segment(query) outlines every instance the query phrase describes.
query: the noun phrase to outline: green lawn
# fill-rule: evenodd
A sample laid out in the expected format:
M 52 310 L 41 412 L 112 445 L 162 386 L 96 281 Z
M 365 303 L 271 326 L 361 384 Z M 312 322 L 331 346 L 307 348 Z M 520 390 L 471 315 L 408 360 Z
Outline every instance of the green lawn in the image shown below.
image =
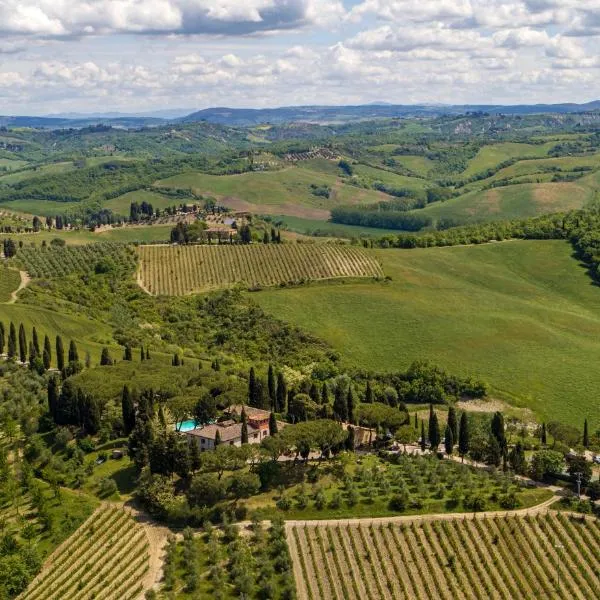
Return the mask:
M 585 416 L 589 417 L 593 429 L 599 426 L 597 391 L 600 387 L 600 373 L 596 367 L 600 359 L 600 293 L 574 258 L 569 244 L 561 241 L 516 241 L 482 246 L 407 250 L 380 250 L 375 252 L 391 282 L 315 286 L 263 292 L 252 297 L 268 312 L 312 331 L 332 344 L 340 353 L 344 363 L 377 371 L 403 369 L 416 359 L 429 359 L 453 372 L 479 376 L 493 385 L 492 395 L 532 408 L 541 418 L 562 420 L 581 426 Z
M 430 204 L 424 209 L 414 212 L 414 214 L 431 216 L 436 221 L 443 218 L 455 219 L 462 223 L 466 223 L 523 218 L 580 208 L 587 204 L 594 196 L 594 188 L 582 182 L 545 183 L 528 183 L 496 188 L 483 191 L 472 191 L 446 201 Z
M 17 289 L 20 283 L 20 276 L 18 271 L 6 268 L 5 266 L 0 265 L 0 303 L 8 302 L 11 297 L 11 293 Z

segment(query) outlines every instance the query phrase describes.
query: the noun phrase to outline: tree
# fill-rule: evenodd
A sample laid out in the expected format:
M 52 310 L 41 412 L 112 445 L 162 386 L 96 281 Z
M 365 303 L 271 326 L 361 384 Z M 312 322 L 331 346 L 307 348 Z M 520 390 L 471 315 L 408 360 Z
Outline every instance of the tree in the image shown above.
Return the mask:
M 278 433 L 278 429 L 277 422 L 275 416 L 275 415 L 272 411 L 269 416 L 269 432 L 270 436 L 274 436 Z
M 522 443 L 519 441 L 511 451 L 508 456 L 508 460 L 511 467 L 514 472 L 521 475 L 525 474 L 526 470 L 526 463 L 524 449 Z
M 367 403 L 373 403 L 373 392 L 371 386 L 371 384 L 369 380 L 367 380 L 365 395 L 364 402 Z
M 21 364 L 27 362 L 27 343 L 25 331 L 23 324 L 20 324 L 19 329 L 19 355 Z
M 127 385 L 124 385 L 122 393 L 122 415 L 125 434 L 129 435 L 132 431 L 135 425 L 135 409 L 131 393 Z
M 491 432 L 494 437 L 497 441 L 500 448 L 503 449 L 506 445 L 505 429 L 504 418 L 501 412 L 495 412 L 492 418 L 491 423 Z
M 286 412 L 287 390 L 287 385 L 284 377 L 282 373 L 278 373 L 277 377 L 276 394 L 276 403 L 275 412 L 282 413 Z
M 342 386 L 338 384 L 335 391 L 333 409 L 334 419 L 341 422 L 345 422 L 348 416 L 347 411 L 347 400 L 346 395 Z
M 68 359 L 69 363 L 76 362 L 80 361 L 79 360 L 78 351 L 76 344 L 72 339 L 70 342 L 68 355 Z
M 227 482 L 227 487 L 229 492 L 234 498 L 236 500 L 243 498 L 247 498 L 258 493 L 261 483 L 259 477 L 255 473 L 245 472 L 237 472 L 232 475 Z
M 113 364 L 113 362 L 110 356 L 109 350 L 106 346 L 102 350 L 101 354 L 100 365 L 103 366 L 109 366 Z M 69 354 L 71 354 L 70 351 Z
M 65 364 L 64 355 L 64 351 L 62 339 L 60 335 L 56 335 L 56 351 L 57 369 L 62 372 L 64 368 Z
M 196 425 L 207 425 L 217 417 L 218 412 L 215 398 L 210 393 L 206 393 L 199 399 L 194 408 L 194 420 Z
M 354 399 L 353 394 L 352 387 L 351 384 L 348 388 L 347 399 L 347 421 L 350 423 L 354 423 Z
M 441 439 L 438 419 L 437 414 L 433 409 L 433 405 L 430 404 L 429 432 L 429 439 L 430 447 L 432 451 L 437 452 Z
M 248 387 L 248 401 L 250 405 L 257 407 L 253 403 L 256 396 L 256 376 L 254 367 L 251 367 L 249 372 Z
M 321 393 L 321 404 L 326 407 L 329 403 L 329 394 L 328 387 L 326 382 L 323 382 Z
M 13 359 L 16 357 L 17 349 L 17 339 L 15 326 L 13 322 L 11 322 L 9 328 L 9 334 L 7 348 L 7 354 L 9 359 Z
M 541 443 L 545 446 L 547 443 L 547 439 L 546 424 L 542 422 L 541 428 L 540 439 Z
M 130 345 L 128 343 L 125 347 L 124 354 L 124 360 L 127 361 L 132 361 L 133 359 L 132 349 Z
M 584 448 L 589 448 L 589 437 L 588 426 L 588 422 L 587 417 L 584 421 L 583 443 Z
M 540 480 L 549 475 L 554 475 L 562 473 L 564 466 L 564 457 L 561 452 L 550 450 L 541 450 L 534 453 L 531 462 L 531 476 L 533 479 Z
M 35 356 L 41 356 L 41 352 L 40 347 L 39 340 L 36 328 L 34 325 L 32 332 L 32 343 L 35 354 Z
M 221 437 L 220 432 L 221 431 L 217 430 L 215 435 L 214 446 L 216 449 L 221 443 Z
M 421 451 L 425 452 L 427 445 L 426 437 L 425 432 L 425 428 L 424 421 L 421 421 L 421 437 L 420 441 Z
M 47 393 L 48 405 L 48 409 L 51 417 L 56 423 L 56 417 L 59 398 L 59 385 L 57 376 L 52 376 L 48 382 Z
M 146 360 L 145 352 L 143 346 L 141 346 L 140 349 L 140 361 L 143 362 Z
M 44 366 L 46 370 L 50 369 L 51 365 L 51 358 L 52 354 L 51 345 L 49 337 L 45 334 L 44 343 L 43 360 Z
M 273 366 L 270 364 L 268 368 L 268 393 L 272 409 L 274 408 L 277 400 L 276 395 L 276 387 Z
M 5 339 L 5 332 L 4 323 L 0 321 L 0 355 L 4 353 Z
M 242 407 L 241 418 L 241 444 L 248 444 L 248 429 L 246 412 L 244 407 Z
M 448 413 L 448 420 L 447 422 L 450 427 L 452 434 L 452 438 L 455 443 L 458 439 L 458 423 L 455 406 L 450 406 Z
M 464 456 L 467 455 L 470 449 L 470 439 L 468 418 L 466 412 L 463 412 L 461 415 L 459 431 L 459 439 L 458 443 L 460 456 L 464 459 Z
M 573 482 L 576 482 L 578 474 L 581 474 L 581 482 L 584 487 L 592 480 L 592 463 L 588 461 L 584 455 L 579 455 L 574 457 L 569 457 L 567 463 L 567 470 Z
M 449 421 L 446 426 L 445 435 L 444 445 L 445 447 L 445 451 L 448 456 L 452 455 L 453 451 L 454 443 L 454 439 L 451 427 Z
M 406 453 L 406 445 L 414 442 L 417 434 L 414 428 L 410 423 L 399 428 L 395 434 L 395 438 L 398 442 L 404 446 L 404 450 Z

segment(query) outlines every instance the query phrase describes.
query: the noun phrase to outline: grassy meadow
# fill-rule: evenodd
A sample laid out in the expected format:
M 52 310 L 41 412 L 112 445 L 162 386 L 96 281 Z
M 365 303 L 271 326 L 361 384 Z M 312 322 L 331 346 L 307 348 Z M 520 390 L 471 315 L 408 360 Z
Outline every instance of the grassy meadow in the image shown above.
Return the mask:
M 558 419 L 581 426 L 584 416 L 588 416 L 592 427 L 599 426 L 597 393 L 600 377 L 595 367 L 600 358 L 600 295 L 572 255 L 571 247 L 563 241 L 526 242 L 520 241 L 473 247 L 373 251 L 392 280 L 386 283 L 352 283 L 306 287 L 262 292 L 253 296 L 268 312 L 305 328 L 327 340 L 340 352 L 344 363 L 379 371 L 405 369 L 414 359 L 428 359 L 453 372 L 477 375 L 492 385 L 492 395 L 532 409 L 544 419 Z
M 489 168 L 492 168 L 510 159 L 528 157 L 542 157 L 547 156 L 548 152 L 555 144 L 555 142 L 548 142 L 541 144 L 531 144 L 511 142 L 506 142 L 495 144 L 487 145 L 481 148 L 474 158 L 470 160 L 468 165 L 462 175 L 468 177 L 475 175 Z
M 11 293 L 17 289 L 20 283 L 20 276 L 18 271 L 1 266 L 0 269 L 0 303 L 4 303 L 9 301 L 11 297 Z

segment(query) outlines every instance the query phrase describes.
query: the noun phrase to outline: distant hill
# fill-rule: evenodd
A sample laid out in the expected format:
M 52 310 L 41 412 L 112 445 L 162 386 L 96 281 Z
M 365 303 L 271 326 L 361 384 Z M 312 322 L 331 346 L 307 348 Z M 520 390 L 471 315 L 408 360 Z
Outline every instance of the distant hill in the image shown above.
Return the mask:
M 498 113 L 514 115 L 521 114 L 560 113 L 573 113 L 600 110 L 600 100 L 584 104 L 571 103 L 548 105 L 544 104 L 534 105 L 516 105 L 512 106 L 492 105 L 401 105 L 382 104 L 351 106 L 308 106 L 259 109 L 238 109 L 222 107 L 211 108 L 195 112 L 181 119 L 182 122 L 207 121 L 232 126 L 249 126 L 265 123 L 279 124 L 289 122 L 305 122 L 316 123 L 343 122 L 355 120 L 368 120 L 382 118 L 431 117 L 445 115 L 456 115 L 468 113 Z
M 558 104 L 516 105 L 397 105 L 382 103 L 352 106 L 299 106 L 257 109 L 217 107 L 200 110 L 182 117 L 183 110 L 157 110 L 153 112 L 136 114 L 104 113 L 81 115 L 75 113 L 52 116 L 0 116 L 0 126 L 11 127 L 26 127 L 48 129 L 83 128 L 100 124 L 132 129 L 147 127 L 155 127 L 172 123 L 191 123 L 203 121 L 215 124 L 237 127 L 247 127 L 265 123 L 276 124 L 299 122 L 321 124 L 395 118 L 424 117 L 434 117 L 446 115 L 460 115 L 468 113 L 480 113 L 514 115 L 525 115 L 549 113 L 562 114 L 596 111 L 600 111 L 600 100 L 583 104 L 570 103 Z

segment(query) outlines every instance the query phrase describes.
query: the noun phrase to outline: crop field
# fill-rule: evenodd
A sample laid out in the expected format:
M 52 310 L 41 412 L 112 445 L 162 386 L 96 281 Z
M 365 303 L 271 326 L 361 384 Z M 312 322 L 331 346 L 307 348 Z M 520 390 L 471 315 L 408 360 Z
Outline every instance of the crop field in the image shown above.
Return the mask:
M 174 205 L 178 205 L 184 202 L 190 202 L 190 200 L 180 199 L 179 198 L 166 196 L 156 192 L 144 190 L 136 190 L 101 203 L 103 208 L 107 208 L 117 214 L 128 218 L 130 214 L 130 207 L 131 203 L 136 202 L 141 203 L 145 201 L 151 204 L 154 208 L 163 209 Z
M 143 579 L 149 568 L 148 541 L 145 530 L 132 519 L 127 512 L 118 508 L 101 507 L 51 556 L 40 574 L 20 597 L 23 600 L 132 600 L 139 597 L 143 589 Z
M 251 287 L 270 286 L 308 281 L 348 277 L 352 278 L 381 277 L 383 273 L 379 264 L 373 256 L 356 247 L 330 244 L 284 244 L 280 245 L 214 245 L 174 247 L 170 246 L 141 246 L 138 250 L 140 259 L 139 282 L 149 293 L 157 295 L 183 295 L 243 283 Z
M 6 302 L 10 301 L 11 293 L 17 289 L 20 283 L 20 276 L 18 271 L 6 268 L 7 267 L 0 267 L 0 303 Z
M 468 177 L 475 175 L 484 171 L 489 168 L 493 168 L 505 161 L 516 158 L 525 158 L 542 157 L 547 156 L 549 150 L 554 146 L 556 142 L 548 142 L 541 144 L 532 144 L 509 142 L 506 142 L 497 144 L 487 145 L 480 149 L 475 157 L 469 161 L 469 165 L 462 175 Z
M 535 411 L 539 417 L 559 420 L 580 426 L 585 414 L 598 426 L 596 391 L 600 386 L 600 376 L 595 368 L 600 358 L 600 292 L 574 258 L 570 244 L 560 241 L 516 241 L 470 247 L 438 248 L 410 250 L 381 250 L 374 253 L 391 281 L 374 285 L 356 283 L 265 291 L 253 297 L 267 312 L 310 331 L 332 344 L 346 364 L 379 371 L 404 369 L 415 359 L 428 359 L 452 372 L 481 377 L 492 386 L 491 394 Z
M 511 515 L 375 522 L 362 524 L 345 522 L 322 524 L 295 522 L 288 525 L 287 536 L 293 561 L 299 600 L 383 599 L 388 600 L 428 600 L 435 597 L 444 600 L 530 600 L 534 598 L 589 599 L 597 596 L 600 583 L 600 555 L 593 550 L 600 542 L 600 522 L 595 519 L 572 518 L 563 514 L 546 513 L 526 516 Z

